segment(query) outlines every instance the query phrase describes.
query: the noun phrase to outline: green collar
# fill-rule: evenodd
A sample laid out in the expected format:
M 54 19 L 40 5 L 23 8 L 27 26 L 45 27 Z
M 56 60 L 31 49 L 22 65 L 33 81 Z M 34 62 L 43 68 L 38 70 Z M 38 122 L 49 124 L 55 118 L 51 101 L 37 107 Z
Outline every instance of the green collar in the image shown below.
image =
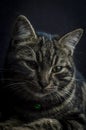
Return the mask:
M 35 104 L 34 107 L 35 110 L 40 110 L 41 108 L 41 104 Z

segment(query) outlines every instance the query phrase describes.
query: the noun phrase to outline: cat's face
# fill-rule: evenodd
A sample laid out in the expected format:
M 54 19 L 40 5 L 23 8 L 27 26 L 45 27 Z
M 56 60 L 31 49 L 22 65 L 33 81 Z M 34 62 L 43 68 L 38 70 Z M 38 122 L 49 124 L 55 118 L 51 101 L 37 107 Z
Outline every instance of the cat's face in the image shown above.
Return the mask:
M 9 79 L 9 81 L 7 85 L 12 91 L 13 92 L 17 94 L 17 95 L 21 93 L 22 97 L 26 98 L 27 100 L 36 99 L 40 99 L 48 95 L 50 95 L 56 93 L 57 96 L 62 94 L 63 93 L 67 92 L 67 87 L 69 91 L 70 89 L 70 84 L 72 84 L 75 72 L 74 68 L 73 57 L 74 48 L 80 39 L 81 36 L 83 31 L 82 29 L 78 29 L 74 31 L 69 33 L 62 37 L 58 39 L 56 36 L 52 38 L 51 39 L 45 36 L 39 35 L 37 35 L 29 22 L 24 16 L 19 16 L 16 22 L 13 33 L 11 45 L 10 45 L 6 62 L 6 66 L 9 70 L 7 75 L 4 77 Z

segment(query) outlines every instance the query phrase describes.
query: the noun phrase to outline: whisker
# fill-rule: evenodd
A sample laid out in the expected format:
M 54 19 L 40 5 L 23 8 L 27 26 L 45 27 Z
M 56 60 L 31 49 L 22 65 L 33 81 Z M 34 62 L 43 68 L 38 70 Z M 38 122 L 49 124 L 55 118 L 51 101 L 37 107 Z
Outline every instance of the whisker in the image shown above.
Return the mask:
M 85 80 L 83 79 L 84 80 L 81 79 L 74 78 L 74 81 L 83 82 Z
M 3 81 L 11 81 L 15 82 L 13 81 L 17 82 L 15 81 L 19 82 L 20 81 L 21 83 L 24 82 L 34 84 L 32 85 L 36 84 L 33 80 L 31 83 L 31 81 L 24 79 L 22 80 L 24 81 L 19 80 L 20 79 L 16 80 L 18 79 L 5 78 L 6 79 L 3 78 L 1 79 L 0 80 Z
M 79 79 L 75 77 L 70 76 L 69 74 L 69 79 L 73 79 L 72 78 L 75 80 L 73 81 L 83 82 L 85 80 L 83 79 Z M 67 77 L 63 78 L 63 79 L 67 79 L 65 78 Z M 68 78 L 68 75 L 67 76 Z M 70 80 L 70 81 L 71 81 L 72 80 Z
M 19 83 L 14 83 L 3 86 L 6 87 L 10 87 L 12 86 L 17 87 L 14 85 L 21 85 L 26 83 L 24 82 L 17 82 Z
M 29 85 L 33 85 L 36 84 L 29 81 L 24 80 L 24 81 L 19 82 L 18 80 L 18 82 L 14 82 L 4 86 L 6 89 L 6 87 L 10 87 L 10 88 L 14 86 L 15 88 L 16 86 L 17 85 L 26 85 L 27 82 Z M 20 86 L 18 86 L 18 87 L 19 87 Z

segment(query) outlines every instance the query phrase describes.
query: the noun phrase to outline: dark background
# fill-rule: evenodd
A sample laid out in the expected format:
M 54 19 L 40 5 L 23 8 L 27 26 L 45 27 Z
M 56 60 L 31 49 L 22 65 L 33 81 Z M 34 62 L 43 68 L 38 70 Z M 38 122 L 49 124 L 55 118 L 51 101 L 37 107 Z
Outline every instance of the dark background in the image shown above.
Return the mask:
M 84 34 L 81 40 L 77 46 L 76 48 L 75 55 L 76 59 L 76 64 L 78 68 L 83 74 L 86 78 L 86 42 L 85 44 L 86 38 L 86 0 L 45 0 L 14 0 L 16 1 L 10 0 L 1 0 L 0 3 L 0 71 L 3 66 L 4 61 L 9 43 L 11 35 L 12 26 L 14 21 L 18 15 L 22 14 L 28 17 L 28 18 L 32 24 L 35 29 L 35 30 L 48 32 L 49 33 L 54 34 L 56 33 L 60 35 L 64 35 L 64 34 L 73 30 L 73 29 L 82 28 L 84 29 Z

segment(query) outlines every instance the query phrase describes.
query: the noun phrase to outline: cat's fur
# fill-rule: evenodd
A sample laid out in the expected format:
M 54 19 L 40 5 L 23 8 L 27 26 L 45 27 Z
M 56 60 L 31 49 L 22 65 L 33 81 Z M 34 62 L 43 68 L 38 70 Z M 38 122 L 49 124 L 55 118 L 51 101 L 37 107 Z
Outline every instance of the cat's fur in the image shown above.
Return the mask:
M 15 130 L 85 130 L 86 117 L 85 113 L 86 105 L 86 84 L 84 79 L 81 75 L 77 70 L 74 64 L 73 57 L 75 47 L 79 41 L 83 33 L 83 29 L 77 29 L 59 38 L 58 35 L 51 35 L 44 33 L 36 33 L 33 28 L 29 21 L 28 21 L 26 17 L 21 15 L 17 19 L 15 23 L 9 48 L 4 67 L 4 72 L 2 81 L 2 85 L 0 88 L 1 104 L 0 108 L 1 112 L 1 119 L 0 128 L 8 130 L 10 129 Z

